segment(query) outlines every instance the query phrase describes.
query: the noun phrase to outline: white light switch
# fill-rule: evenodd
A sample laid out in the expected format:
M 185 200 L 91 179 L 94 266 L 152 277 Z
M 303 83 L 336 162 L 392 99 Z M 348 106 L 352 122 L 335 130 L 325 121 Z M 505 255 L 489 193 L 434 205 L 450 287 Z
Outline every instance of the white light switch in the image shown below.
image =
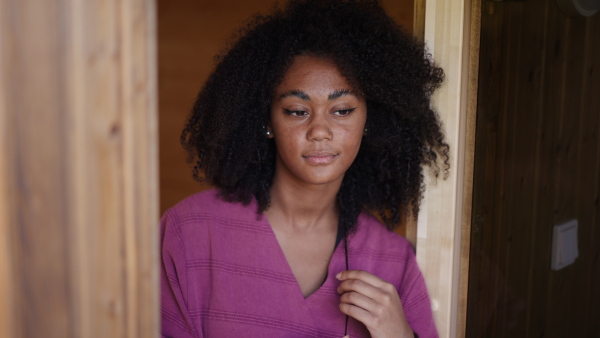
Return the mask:
M 553 236 L 551 266 L 552 270 L 558 270 L 573 263 L 578 256 L 578 248 L 577 233 L 578 223 L 576 219 L 574 219 L 561 224 L 554 225 Z

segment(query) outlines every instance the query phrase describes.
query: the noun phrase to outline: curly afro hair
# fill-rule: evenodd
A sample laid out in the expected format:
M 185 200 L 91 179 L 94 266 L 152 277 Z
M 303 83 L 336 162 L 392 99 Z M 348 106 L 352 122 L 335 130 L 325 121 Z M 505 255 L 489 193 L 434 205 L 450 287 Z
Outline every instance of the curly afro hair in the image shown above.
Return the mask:
M 220 188 L 220 195 L 225 201 L 248 203 L 255 197 L 259 215 L 270 206 L 270 190 L 275 170 L 276 146 L 273 140 L 265 137 L 265 126 L 269 124 L 271 102 L 275 89 L 296 56 L 308 54 L 334 61 L 342 74 L 364 97 L 367 103 L 367 133 L 364 137 L 357 157 L 345 174 L 337 199 L 339 214 L 339 227 L 346 233 L 352 230 L 362 209 L 378 214 L 389 229 L 399 225 L 404 212 L 417 213 L 424 188 L 423 165 L 428 165 L 437 178 L 441 169 L 447 175 L 449 146 L 445 142 L 438 115 L 430 107 L 430 96 L 443 80 L 443 70 L 436 67 L 422 44 L 408 34 L 386 14 L 375 0 L 291 0 L 282 8 L 275 8 L 270 16 L 254 16 L 234 38 L 226 50 L 216 57 L 217 65 L 198 96 L 180 140 L 189 154 L 189 161 L 194 164 L 193 174 L 197 180 L 205 181 Z

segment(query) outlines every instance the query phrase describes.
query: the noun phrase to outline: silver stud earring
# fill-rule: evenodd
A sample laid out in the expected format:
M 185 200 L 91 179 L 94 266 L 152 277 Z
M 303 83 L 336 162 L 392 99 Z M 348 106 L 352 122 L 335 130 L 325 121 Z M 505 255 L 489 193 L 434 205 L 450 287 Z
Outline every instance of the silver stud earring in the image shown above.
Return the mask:
M 266 136 L 269 137 L 271 136 L 271 132 L 267 129 L 265 125 L 263 125 L 262 128 L 264 131 Z
M 364 130 L 365 134 L 367 132 L 367 128 L 365 128 Z

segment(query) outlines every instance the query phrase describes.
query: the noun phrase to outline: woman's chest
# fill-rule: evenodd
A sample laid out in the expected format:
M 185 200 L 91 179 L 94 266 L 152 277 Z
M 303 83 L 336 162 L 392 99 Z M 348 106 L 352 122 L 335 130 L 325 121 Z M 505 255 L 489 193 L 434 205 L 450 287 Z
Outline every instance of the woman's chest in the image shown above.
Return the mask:
M 243 236 L 245 241 L 240 241 L 230 238 L 235 247 L 223 248 L 219 246 L 207 247 L 198 251 L 186 264 L 190 283 L 184 293 L 195 327 L 210 337 L 239 335 L 269 337 L 343 337 L 345 317 L 339 310 L 339 296 L 336 291 L 338 282 L 333 278 L 320 279 L 318 289 L 307 298 L 303 296 L 301 289 L 280 248 L 267 238 Z M 325 266 L 327 273 L 344 269 L 343 252 L 335 254 L 329 267 Z M 361 323 L 354 323 L 351 337 L 361 337 L 366 332 Z

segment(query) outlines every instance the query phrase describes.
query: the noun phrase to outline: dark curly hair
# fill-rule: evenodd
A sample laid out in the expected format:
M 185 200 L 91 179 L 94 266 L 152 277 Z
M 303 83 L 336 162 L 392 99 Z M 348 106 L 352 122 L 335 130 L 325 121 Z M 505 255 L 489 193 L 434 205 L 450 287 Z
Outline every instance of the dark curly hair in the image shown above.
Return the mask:
M 255 197 L 259 215 L 270 206 L 270 190 L 275 170 L 276 147 L 273 140 L 265 137 L 265 126 L 269 123 L 271 102 L 275 89 L 296 56 L 308 54 L 334 61 L 343 76 L 365 97 L 367 105 L 367 133 L 364 137 L 357 157 L 345 174 L 337 199 L 340 229 L 347 233 L 354 228 L 358 216 L 363 208 L 379 215 L 389 229 L 398 225 L 404 212 L 417 213 L 424 188 L 422 165 L 429 165 L 437 178 L 441 169 L 446 176 L 449 168 L 448 159 L 449 146 L 445 142 L 438 115 L 430 108 L 430 96 L 443 80 L 443 71 L 434 65 L 422 44 L 408 34 L 386 14 L 375 0 L 291 0 L 282 8 L 275 8 L 271 16 L 254 16 L 236 36 L 226 50 L 216 57 L 217 65 L 198 96 L 180 140 L 189 154 L 189 161 L 195 164 L 193 172 L 195 178 L 217 186 L 224 201 L 248 203 Z

